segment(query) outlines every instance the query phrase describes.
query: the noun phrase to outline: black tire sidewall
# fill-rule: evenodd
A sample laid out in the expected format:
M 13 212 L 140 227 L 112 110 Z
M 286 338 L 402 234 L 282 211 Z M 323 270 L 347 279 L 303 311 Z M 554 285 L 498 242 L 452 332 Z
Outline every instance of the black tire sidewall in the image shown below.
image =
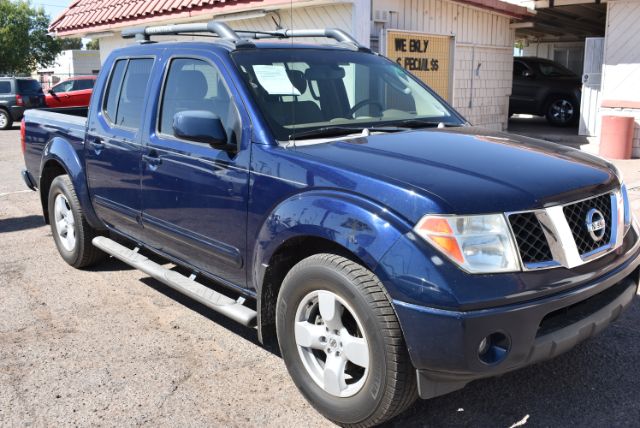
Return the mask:
M 545 111 L 546 117 L 549 123 L 555 126 L 568 126 L 576 123 L 579 117 L 579 107 L 576 101 L 573 97 L 567 96 L 555 96 L 548 101 Z M 551 106 L 556 102 L 563 100 L 568 102 L 572 105 L 573 109 L 573 115 L 571 119 L 567 121 L 563 122 L 558 121 L 554 120 L 551 110 Z
M 0 109 L 0 114 L 6 116 L 6 126 L 2 127 L 0 127 L 0 130 L 5 130 L 11 128 L 13 121 L 10 114 L 4 109 Z
M 54 179 L 49 190 L 48 205 L 49 218 L 53 236 L 56 246 L 60 254 L 65 261 L 72 266 L 76 264 L 81 254 L 81 246 L 83 242 L 81 223 L 82 219 L 77 206 L 75 206 L 75 197 L 71 193 L 66 184 L 62 179 L 63 175 Z M 54 209 L 56 195 L 63 194 L 66 198 L 71 208 L 72 213 L 74 217 L 74 221 L 76 237 L 76 243 L 72 251 L 66 250 L 60 241 L 55 220 L 55 213 Z
M 287 276 L 281 288 L 278 299 L 276 322 L 281 352 L 293 381 L 305 397 L 320 413 L 337 422 L 348 424 L 355 424 L 367 419 L 377 410 L 384 396 L 387 379 L 385 344 L 381 333 L 382 327 L 363 294 L 344 274 L 329 266 L 323 266 L 318 264 L 301 269 Z M 351 397 L 339 398 L 326 393 L 309 375 L 300 357 L 295 340 L 294 328 L 295 316 L 299 303 L 309 293 L 319 289 L 316 284 L 318 280 L 324 281 L 323 288 L 336 294 L 349 304 L 362 324 L 369 345 L 370 355 L 370 363 L 367 379 L 361 390 Z

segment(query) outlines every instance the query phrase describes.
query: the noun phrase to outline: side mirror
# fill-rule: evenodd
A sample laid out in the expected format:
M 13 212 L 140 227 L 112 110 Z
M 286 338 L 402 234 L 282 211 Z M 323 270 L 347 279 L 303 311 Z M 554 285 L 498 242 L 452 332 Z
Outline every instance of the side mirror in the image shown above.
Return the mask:
M 175 136 L 187 140 L 208 144 L 215 148 L 222 149 L 227 146 L 227 135 L 220 118 L 216 115 L 208 111 L 192 110 L 175 113 L 173 120 L 173 128 Z
M 47 92 L 52 95 L 56 94 L 55 93 L 55 91 L 53 89 L 49 89 Z

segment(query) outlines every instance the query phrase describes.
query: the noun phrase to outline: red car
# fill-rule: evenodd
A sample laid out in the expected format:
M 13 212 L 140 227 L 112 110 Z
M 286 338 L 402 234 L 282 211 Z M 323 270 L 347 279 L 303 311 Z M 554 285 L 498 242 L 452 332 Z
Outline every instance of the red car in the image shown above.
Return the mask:
M 88 106 L 96 79 L 96 76 L 83 76 L 68 79 L 57 84 L 50 89 L 46 95 L 45 100 L 47 107 L 83 107 Z

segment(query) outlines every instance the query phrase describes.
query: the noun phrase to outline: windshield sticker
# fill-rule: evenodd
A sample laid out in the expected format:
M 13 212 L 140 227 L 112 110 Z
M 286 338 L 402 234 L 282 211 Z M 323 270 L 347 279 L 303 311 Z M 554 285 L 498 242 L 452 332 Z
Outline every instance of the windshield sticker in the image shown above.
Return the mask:
M 269 95 L 293 95 L 297 96 L 301 95 L 298 89 L 294 87 L 286 72 L 284 65 L 280 64 L 276 64 L 272 65 L 253 65 L 254 72 L 261 86 L 266 90 Z

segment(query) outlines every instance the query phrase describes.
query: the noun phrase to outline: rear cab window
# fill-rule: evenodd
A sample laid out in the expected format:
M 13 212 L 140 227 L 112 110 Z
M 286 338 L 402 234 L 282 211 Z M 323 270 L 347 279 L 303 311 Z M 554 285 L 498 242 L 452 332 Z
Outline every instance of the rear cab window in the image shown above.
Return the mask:
M 116 60 L 112 69 L 103 103 L 103 113 L 112 124 L 121 127 L 139 129 L 145 104 L 145 95 L 154 61 L 154 58 L 128 58 Z

